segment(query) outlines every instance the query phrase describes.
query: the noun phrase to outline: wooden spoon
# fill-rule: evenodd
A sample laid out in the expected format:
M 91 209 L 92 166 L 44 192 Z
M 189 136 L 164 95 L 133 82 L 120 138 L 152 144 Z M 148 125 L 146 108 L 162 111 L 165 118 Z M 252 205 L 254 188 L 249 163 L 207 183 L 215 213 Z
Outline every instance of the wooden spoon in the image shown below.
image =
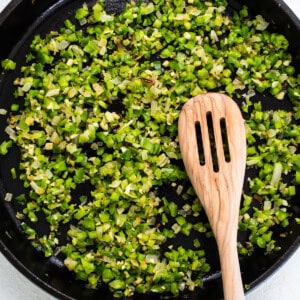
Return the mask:
M 238 300 L 245 299 L 244 295 L 237 250 L 237 234 L 240 203 L 245 171 L 246 153 L 246 140 L 244 122 L 240 111 L 236 103 L 226 95 L 215 93 L 208 93 L 191 98 L 183 107 L 179 117 L 178 129 L 180 149 L 185 167 L 192 184 L 205 210 L 217 243 L 221 266 L 224 296 L 225 300 Z

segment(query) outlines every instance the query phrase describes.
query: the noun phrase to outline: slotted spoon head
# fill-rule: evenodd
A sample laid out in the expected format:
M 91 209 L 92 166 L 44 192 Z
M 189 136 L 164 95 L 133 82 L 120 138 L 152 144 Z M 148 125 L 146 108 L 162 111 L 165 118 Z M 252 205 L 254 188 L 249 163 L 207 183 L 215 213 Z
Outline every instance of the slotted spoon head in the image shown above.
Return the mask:
M 179 143 L 183 161 L 188 175 L 193 186 L 205 210 L 217 242 L 222 270 L 224 295 L 226 300 L 231 299 L 239 300 L 244 298 L 237 253 L 237 234 L 239 210 L 245 170 L 246 154 L 246 139 L 244 121 L 238 106 L 233 100 L 224 94 L 214 93 L 208 93 L 191 98 L 183 107 L 179 117 L 178 130 Z

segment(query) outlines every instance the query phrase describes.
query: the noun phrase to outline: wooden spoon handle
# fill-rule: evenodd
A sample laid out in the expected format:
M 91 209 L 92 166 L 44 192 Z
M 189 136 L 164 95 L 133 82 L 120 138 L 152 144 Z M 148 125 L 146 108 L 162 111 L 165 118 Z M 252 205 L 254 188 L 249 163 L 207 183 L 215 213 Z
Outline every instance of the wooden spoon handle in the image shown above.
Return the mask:
M 227 245 L 224 247 L 219 247 L 219 251 L 221 267 L 222 275 L 223 286 L 224 298 L 226 300 L 245 300 L 243 285 L 241 277 L 239 262 L 236 244 L 235 240 L 231 245 Z

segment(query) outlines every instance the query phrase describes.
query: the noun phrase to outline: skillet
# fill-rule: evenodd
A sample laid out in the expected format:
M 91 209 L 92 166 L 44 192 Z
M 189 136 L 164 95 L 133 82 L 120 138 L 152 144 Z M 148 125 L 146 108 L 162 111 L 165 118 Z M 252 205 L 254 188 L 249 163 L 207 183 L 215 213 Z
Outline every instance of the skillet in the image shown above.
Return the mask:
M 63 267 L 62 260 L 53 257 L 45 259 L 42 253 L 35 250 L 27 240 L 15 218 L 16 207 L 3 201 L 6 191 L 13 191 L 17 194 L 22 191 L 22 184 L 11 180 L 8 171 L 18 160 L 18 151 L 14 149 L 6 159 L 1 159 L 0 180 L 0 194 L 1 198 L 0 207 L 0 248 L 3 254 L 26 276 L 59 299 L 113 299 L 110 294 L 104 287 L 95 291 L 86 289 L 82 283 L 74 280 L 71 274 Z M 37 32 L 43 34 L 50 30 L 60 28 L 62 19 L 72 16 L 76 8 L 80 6 L 81 1 L 59 1 L 53 0 L 33 1 L 16 0 L 11 2 L 0 17 L 0 39 L 5 42 L 0 48 L 0 61 L 9 55 L 21 63 L 32 36 Z M 231 9 L 238 9 L 244 4 L 248 5 L 254 15 L 260 13 L 272 24 L 272 29 L 285 34 L 290 43 L 290 50 L 294 59 L 293 63 L 299 73 L 300 67 L 300 40 L 295 38 L 300 32 L 300 22 L 281 0 L 273 1 L 269 0 L 257 5 L 258 1 L 229 1 Z M 298 247 L 300 230 L 296 224 L 291 223 L 288 230 L 292 232 L 281 244 L 281 251 L 265 257 L 263 251 L 258 251 L 251 257 L 243 258 L 241 262 L 244 282 L 253 286 L 271 273 Z M 184 299 L 199 299 L 200 297 L 212 299 L 219 299 L 222 295 L 221 283 L 217 263 L 212 273 L 205 279 L 205 289 L 197 292 L 184 295 Z M 0 106 L 8 108 L 13 92 L 12 79 L 18 75 L 17 71 L 9 73 L 2 77 L 0 83 Z M 111 12 L 119 12 L 124 7 L 125 1 L 107 0 L 107 10 Z M 3 130 L 6 125 L 2 118 L 0 124 L 0 138 L 2 141 L 5 137 Z M 157 299 L 157 296 L 142 296 L 138 295 L 135 299 Z M 293 204 L 294 215 L 299 216 L 300 207 Z

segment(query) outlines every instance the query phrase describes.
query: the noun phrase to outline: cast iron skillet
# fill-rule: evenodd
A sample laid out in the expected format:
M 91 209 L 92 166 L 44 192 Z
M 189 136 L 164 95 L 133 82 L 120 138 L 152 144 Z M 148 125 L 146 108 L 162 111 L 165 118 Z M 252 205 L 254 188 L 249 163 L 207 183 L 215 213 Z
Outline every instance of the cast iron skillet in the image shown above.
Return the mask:
M 19 155 L 17 149 L 13 148 L 8 157 L 0 157 L 0 250 L 16 268 L 35 283 L 59 299 L 99 299 L 106 300 L 113 299 L 104 285 L 95 290 L 86 289 L 83 283 L 75 280 L 70 272 L 63 267 L 63 258 L 59 256 L 46 259 L 41 252 L 34 249 L 27 240 L 21 229 L 19 224 L 15 217 L 15 213 L 18 208 L 15 204 L 10 204 L 4 201 L 4 196 L 7 191 L 17 195 L 23 190 L 21 181 L 13 181 L 10 177 L 10 167 L 18 165 Z M 32 37 L 37 33 L 44 34 L 50 30 L 58 29 L 65 18 L 71 18 L 75 10 L 84 2 L 79 0 L 13 0 L 0 16 L 0 61 L 8 56 L 17 61 L 18 66 L 22 65 Z M 262 14 L 271 24 L 272 30 L 283 33 L 290 42 L 290 51 L 293 56 L 293 63 L 299 74 L 300 70 L 300 39 L 295 38 L 300 35 L 300 21 L 281 0 L 267 0 L 263 1 L 257 0 L 229 0 L 231 9 L 238 9 L 245 4 L 249 6 L 252 14 Z M 292 221 L 286 231 L 291 233 L 280 242 L 282 250 L 266 257 L 262 251 L 256 251 L 253 256 L 241 259 L 241 266 L 243 281 L 252 287 L 274 272 L 283 261 L 287 260 L 300 243 L 300 228 Z M 222 291 L 216 247 L 212 241 L 207 247 L 208 258 L 213 270 L 205 279 L 205 289 L 181 295 L 176 299 L 221 299 Z M 18 69 L 14 72 L 0 75 L 0 107 L 9 108 L 13 99 L 13 80 L 19 73 Z M 107 0 L 106 11 L 117 13 L 123 9 L 127 0 Z M 6 124 L 5 118 L 1 117 L 0 122 L 0 141 L 7 138 L 4 132 Z M 284 106 L 278 101 L 268 101 L 273 109 L 290 109 L 290 107 Z M 296 217 L 300 217 L 300 206 L 293 202 L 291 209 Z M 159 299 L 158 295 L 138 295 L 133 299 Z M 300 192 L 298 187 L 296 198 L 299 198 Z M 260 97 L 269 98 L 269 94 Z M 39 227 L 43 227 L 43 223 L 39 223 Z M 92 0 L 87 2 L 92 4 Z

